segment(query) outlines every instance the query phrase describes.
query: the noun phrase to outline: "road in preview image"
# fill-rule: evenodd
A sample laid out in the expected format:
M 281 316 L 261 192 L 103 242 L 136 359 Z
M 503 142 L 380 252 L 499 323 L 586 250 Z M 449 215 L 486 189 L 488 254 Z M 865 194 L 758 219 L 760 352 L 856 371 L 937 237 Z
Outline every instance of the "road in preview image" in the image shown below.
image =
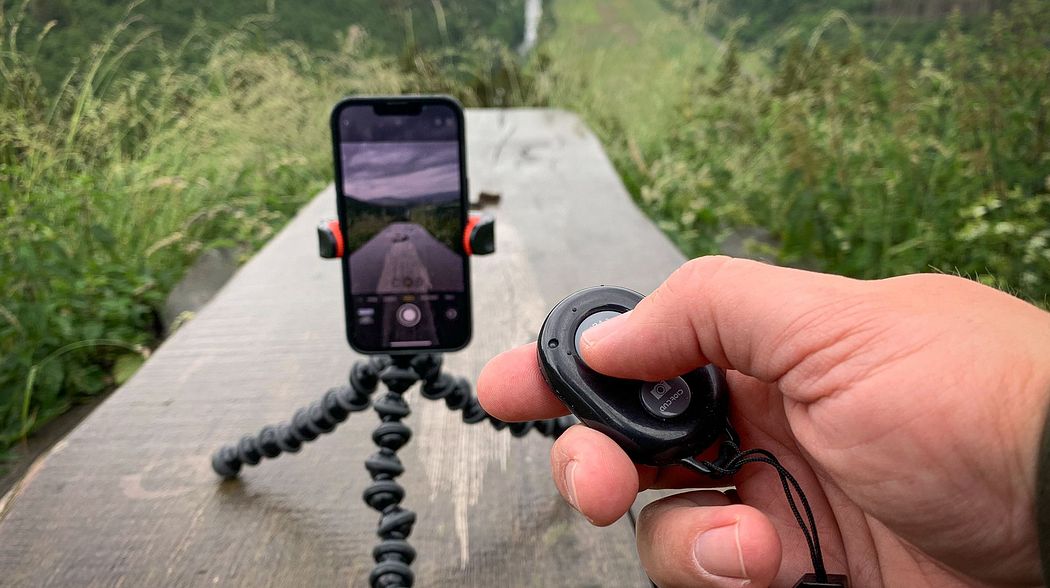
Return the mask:
M 462 210 L 459 148 L 458 141 L 422 141 L 350 142 L 341 143 L 349 259 L 350 289 L 353 301 L 355 340 L 367 348 L 444 347 L 447 334 L 461 331 L 467 318 L 462 237 Z

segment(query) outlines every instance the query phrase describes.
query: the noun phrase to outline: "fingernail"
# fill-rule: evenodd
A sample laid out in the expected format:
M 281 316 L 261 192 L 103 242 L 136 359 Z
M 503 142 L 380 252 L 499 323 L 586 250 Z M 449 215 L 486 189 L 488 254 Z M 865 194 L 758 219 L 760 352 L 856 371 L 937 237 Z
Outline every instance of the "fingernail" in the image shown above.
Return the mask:
M 575 482 L 575 474 L 577 463 L 575 460 L 570 460 L 565 467 L 564 472 L 564 477 L 569 503 L 578 511 L 580 510 L 577 497 Z
M 588 347 L 592 346 L 619 328 L 621 328 L 630 312 L 628 312 L 614 317 L 599 323 L 583 332 L 581 336 L 581 341 L 584 346 Z
M 712 575 L 730 578 L 747 578 L 739 536 L 739 524 L 735 523 L 730 525 L 711 529 L 704 532 L 698 536 L 694 544 L 694 558 L 701 569 Z

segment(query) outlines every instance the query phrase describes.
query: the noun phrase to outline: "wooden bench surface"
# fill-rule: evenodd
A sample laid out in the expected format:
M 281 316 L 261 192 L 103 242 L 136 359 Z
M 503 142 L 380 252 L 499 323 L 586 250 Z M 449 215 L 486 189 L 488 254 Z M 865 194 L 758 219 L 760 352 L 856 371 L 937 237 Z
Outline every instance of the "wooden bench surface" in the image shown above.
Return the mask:
M 293 411 L 344 381 L 355 357 L 344 340 L 340 267 L 317 257 L 314 226 L 321 217 L 334 216 L 335 200 L 331 187 L 311 202 L 192 320 L 161 346 L 143 368 L 35 465 L 0 503 L 0 586 L 304 586 L 367 585 L 378 514 L 363 503 L 360 495 L 370 481 L 362 462 L 375 450 L 369 435 L 378 421 L 373 411 L 356 413 L 336 431 L 304 447 L 301 452 L 243 470 L 239 481 L 221 482 L 210 470 L 209 457 L 216 448 L 266 424 L 288 419 Z M 445 356 L 447 371 L 474 379 L 488 359 L 503 350 L 533 340 L 549 308 L 573 290 L 598 284 L 619 284 L 647 293 L 684 260 L 674 247 L 634 206 L 595 137 L 575 115 L 553 110 L 477 110 L 468 112 L 468 154 L 472 191 L 500 192 L 502 201 L 488 210 L 497 216 L 497 254 L 472 260 L 475 336 L 467 350 Z M 415 436 L 399 454 L 407 470 L 400 480 L 408 490 L 403 505 L 419 514 L 410 541 L 420 553 L 413 566 L 419 586 L 646 586 L 628 520 L 597 530 L 562 502 L 549 476 L 549 440 L 532 433 L 520 440 L 485 425 L 465 425 L 441 403 L 424 400 L 413 390 L 407 396 L 414 412 L 406 420 Z

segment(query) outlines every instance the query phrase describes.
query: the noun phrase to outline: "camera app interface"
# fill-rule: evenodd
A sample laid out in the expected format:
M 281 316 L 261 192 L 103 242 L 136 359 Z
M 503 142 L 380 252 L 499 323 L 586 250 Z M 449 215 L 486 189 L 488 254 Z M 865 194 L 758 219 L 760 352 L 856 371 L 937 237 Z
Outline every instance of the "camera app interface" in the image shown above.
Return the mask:
M 467 328 L 465 269 L 466 260 L 462 246 L 462 218 L 461 169 L 458 121 L 452 109 L 441 104 L 418 107 L 416 113 L 384 113 L 370 106 L 345 108 L 340 119 L 340 142 L 347 229 L 347 244 L 352 311 L 356 344 L 367 349 L 433 347 L 453 347 L 462 342 Z

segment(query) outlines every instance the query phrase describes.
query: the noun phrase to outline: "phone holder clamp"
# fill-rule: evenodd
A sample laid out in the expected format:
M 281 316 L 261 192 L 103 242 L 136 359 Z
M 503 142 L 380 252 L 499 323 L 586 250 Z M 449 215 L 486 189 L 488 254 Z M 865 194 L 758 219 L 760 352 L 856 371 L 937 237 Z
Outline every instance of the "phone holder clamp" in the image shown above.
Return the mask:
M 495 252 L 495 219 L 493 215 L 486 213 L 471 213 L 469 217 L 462 236 L 462 249 L 468 255 L 488 255 Z M 345 232 L 340 229 L 340 222 L 336 219 L 323 219 L 317 226 L 318 245 L 320 257 L 327 259 L 336 259 L 345 256 Z

